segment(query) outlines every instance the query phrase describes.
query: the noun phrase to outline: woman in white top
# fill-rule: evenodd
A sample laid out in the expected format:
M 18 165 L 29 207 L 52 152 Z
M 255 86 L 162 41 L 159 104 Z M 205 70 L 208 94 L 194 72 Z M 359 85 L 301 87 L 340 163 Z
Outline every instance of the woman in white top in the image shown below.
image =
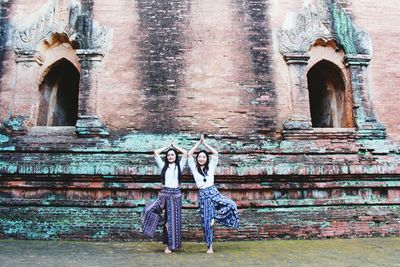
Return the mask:
M 154 156 L 157 164 L 161 172 L 161 178 L 162 188 L 156 200 L 146 205 L 143 213 L 142 222 L 142 227 L 143 233 L 147 236 L 154 237 L 157 226 L 163 226 L 163 244 L 168 244 L 164 252 L 169 254 L 173 250 L 180 248 L 182 243 L 181 238 L 181 220 L 182 198 L 180 188 L 181 176 L 187 160 L 187 151 L 183 149 L 171 142 L 170 146 L 163 147 L 154 151 Z M 160 153 L 166 150 L 164 162 L 160 157 Z M 176 150 L 180 151 L 183 154 L 180 160 Z
M 190 168 L 197 186 L 199 189 L 198 195 L 199 203 L 199 211 L 205 239 L 208 248 L 207 253 L 213 253 L 212 242 L 213 244 L 213 232 L 212 228 L 215 222 L 222 224 L 229 227 L 237 228 L 239 227 L 237 206 L 232 200 L 220 194 L 216 187 L 214 185 L 214 174 L 218 161 L 218 151 L 213 148 L 205 142 L 203 134 L 201 138 L 189 152 L 188 159 L 188 164 Z M 206 150 L 202 150 L 197 153 L 196 160 L 193 157 L 194 152 L 202 143 L 211 153 L 211 158 Z

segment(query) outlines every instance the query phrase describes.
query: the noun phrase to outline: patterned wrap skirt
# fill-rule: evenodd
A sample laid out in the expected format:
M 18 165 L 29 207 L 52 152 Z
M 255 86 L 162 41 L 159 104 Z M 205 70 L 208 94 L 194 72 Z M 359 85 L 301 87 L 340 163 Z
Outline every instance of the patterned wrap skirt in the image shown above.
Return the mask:
M 156 230 L 160 225 L 163 229 L 163 244 L 167 244 L 169 249 L 171 250 L 180 248 L 182 244 L 181 237 L 181 224 L 182 196 L 179 188 L 171 188 L 163 187 L 159 193 L 156 200 L 147 204 L 143 212 L 142 219 L 142 228 L 143 234 L 150 237 L 154 237 Z
M 204 234 L 204 237 L 208 247 L 210 247 L 213 241 L 213 231 L 211 225 L 212 218 L 218 223 L 224 225 L 228 227 L 237 228 L 239 227 L 238 215 L 238 211 L 235 202 L 219 193 L 219 192 L 215 186 L 211 186 L 204 189 L 200 189 L 198 193 L 199 205 L 199 211 Z

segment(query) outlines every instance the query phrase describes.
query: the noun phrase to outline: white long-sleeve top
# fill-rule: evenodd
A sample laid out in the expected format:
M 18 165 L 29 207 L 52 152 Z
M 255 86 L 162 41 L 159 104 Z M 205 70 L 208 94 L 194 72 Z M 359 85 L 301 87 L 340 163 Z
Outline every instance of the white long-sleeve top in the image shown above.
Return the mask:
M 165 182 L 164 187 L 173 188 L 177 188 L 179 187 L 178 174 L 178 169 L 175 163 L 171 163 L 173 164 L 169 164 L 165 174 Z M 161 158 L 159 155 L 154 157 L 161 173 L 163 166 L 164 168 L 165 163 Z M 180 166 L 182 172 L 184 168 L 187 161 L 187 158 L 184 156 L 182 156 L 179 164 Z
M 216 167 L 218 163 L 218 155 L 210 155 L 209 169 L 206 176 L 205 177 L 198 172 L 194 157 L 189 157 L 188 161 L 188 165 L 191 171 L 197 186 L 200 189 L 204 189 L 213 185 L 214 185 L 214 174 Z M 204 179 L 206 179 L 206 182 L 204 182 Z

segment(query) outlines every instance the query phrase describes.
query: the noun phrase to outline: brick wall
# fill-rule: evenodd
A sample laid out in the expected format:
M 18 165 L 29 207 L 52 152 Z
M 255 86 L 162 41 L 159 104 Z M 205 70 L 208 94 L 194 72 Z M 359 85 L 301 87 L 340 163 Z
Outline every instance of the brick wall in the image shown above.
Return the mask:
M 119 1 L 112 3 L 105 1 L 83 1 L 82 6 L 90 5 L 94 21 L 112 29 L 111 44 L 99 70 L 97 97 L 98 101 L 97 112 L 110 128 L 128 129 L 150 132 L 203 132 L 242 135 L 262 133 L 271 136 L 279 134 L 283 122 L 290 113 L 290 86 L 287 66 L 278 50 L 277 33 L 288 13 L 298 11 L 302 4 L 285 1 L 226 1 L 216 3 L 212 1 L 171 1 L 167 3 L 148 1 Z M 396 47 L 398 37 L 392 23 L 396 18 L 397 5 L 393 0 L 377 5 L 375 1 L 358 2 L 352 1 L 345 5 L 352 14 L 357 25 L 371 35 L 374 51 L 370 71 L 370 90 L 379 118 L 388 129 L 388 136 L 397 140 L 399 133 L 396 104 L 400 98 L 391 85 L 399 83 L 395 59 L 400 57 Z M 6 49 L 2 54 L 3 69 L 1 98 L 2 118 L 6 117 L 10 109 L 10 92 L 15 84 L 15 71 L 12 51 Z M 10 19 L 3 20 L 2 27 L 8 27 L 6 22 L 21 19 L 47 3 L 43 0 L 30 3 L 15 1 L 2 4 L 2 16 Z M 30 82 L 20 83 L 24 88 L 35 82 L 39 73 L 32 72 L 30 77 L 23 77 Z M 30 89 L 34 94 L 37 87 L 34 83 Z M 28 108 L 32 103 L 19 103 Z M 20 101 L 28 101 L 33 97 L 25 97 Z M 27 21 L 34 16 L 29 15 Z
M 241 227 L 237 230 L 219 229 L 216 234 L 217 238 L 230 239 L 288 238 L 320 238 L 336 236 L 348 237 L 382 235 L 400 235 L 398 208 L 400 202 L 399 149 L 397 145 L 385 140 L 377 141 L 349 142 L 331 139 L 273 142 L 265 140 L 250 144 L 244 141 L 219 136 L 218 140 L 210 139 L 211 144 L 220 151 L 220 159 L 216 174 L 216 184 L 222 194 L 234 200 L 239 207 Z M 147 200 L 155 198 L 160 187 L 160 178 L 152 156 L 148 152 L 157 145 L 167 142 L 171 137 L 177 139 L 184 148 L 196 141 L 185 136 L 165 136 L 149 134 L 110 137 L 106 139 L 91 138 L 87 139 L 77 138 L 74 133 L 64 134 L 39 131 L 26 136 L 17 136 L 4 143 L 0 157 L 0 234 L 5 238 L 48 239 L 98 239 L 143 240 L 140 231 L 140 214 Z M 197 191 L 190 174 L 185 170 L 183 179 L 184 233 L 186 239 L 202 240 L 197 211 Z
M 174 1 L 164 4 L 151 1 L 123 2 L 114 4 L 108 9 L 94 7 L 95 16 L 103 25 L 113 25 L 113 36 L 112 47 L 104 63 L 104 73 L 101 78 L 99 92 L 99 113 L 111 127 L 126 127 L 154 132 L 199 131 L 225 133 L 246 134 L 259 132 L 273 134 L 276 124 L 275 91 L 271 73 L 271 60 L 268 51 L 271 46 L 271 34 L 268 28 L 269 19 L 268 14 L 269 6 L 268 2 L 248 1 Z M 120 21 L 106 20 L 105 11 L 119 13 Z M 120 97 L 107 97 L 111 91 Z M 127 56 L 121 57 L 121 51 L 126 51 Z M 132 25 L 128 30 L 125 25 Z M 115 105 L 122 107 L 116 110 Z
M 255 209 L 239 210 L 240 222 L 240 229 L 234 230 L 217 226 L 214 235 L 217 240 L 231 240 L 273 238 L 303 238 L 350 237 L 393 236 L 399 234 L 399 208 L 395 206 L 381 206 L 379 210 L 368 207 L 315 207 L 305 208 Z M 1 220 L 0 226 L 3 230 L 0 234 L 0 238 L 35 239 L 41 239 L 52 240 L 57 239 L 80 240 L 121 240 L 126 241 L 137 240 L 151 240 L 145 238 L 140 234 L 140 230 L 137 226 L 140 219 L 140 209 L 102 208 L 28 207 L 16 207 L 12 209 L 1 206 L 0 211 Z M 182 234 L 184 241 L 190 240 L 203 241 L 203 235 L 197 211 L 193 209 L 184 209 L 182 214 L 183 224 Z M 158 232 L 153 240 L 160 240 L 162 236 Z M 299 220 L 298 213 L 304 214 Z
M 400 197 L 398 181 L 400 177 L 388 174 L 389 170 L 381 170 L 386 174 L 378 175 L 341 175 L 340 178 L 334 175 L 313 176 L 273 175 L 269 177 L 249 175 L 235 178 L 221 174 L 224 167 L 218 169 L 217 184 L 221 193 L 235 200 L 239 208 L 240 228 L 235 230 L 218 227 L 215 234 L 218 239 L 302 238 L 348 237 L 361 236 L 385 236 L 398 235 L 400 231 L 399 205 Z M 158 176 L 120 175 L 97 176 L 57 175 L 4 175 L 4 170 L 0 184 L 0 237 L 5 238 L 42 239 L 128 240 L 144 240 L 140 230 L 140 215 L 146 201 L 155 198 L 159 189 Z M 185 174 L 183 186 L 183 229 L 185 240 L 201 240 L 202 236 L 197 209 L 196 189 L 189 176 Z M 34 160 L 33 154 L 24 161 Z
M 25 135 L 0 135 L 0 235 L 4 238 L 49 239 L 101 239 L 140 240 L 140 213 L 146 201 L 156 195 L 159 188 L 159 177 L 151 155 L 152 151 L 174 139 L 185 148 L 191 148 L 202 132 L 208 133 L 210 143 L 220 151 L 220 161 L 216 176 L 216 183 L 223 193 L 237 202 L 240 210 L 241 229 L 237 230 L 217 229 L 216 236 L 223 239 L 293 238 L 345 236 L 399 235 L 400 166 L 398 106 L 399 95 L 394 89 L 399 83 L 396 61 L 400 56 L 396 49 L 396 28 L 392 24 L 399 9 L 394 0 L 378 4 L 374 1 L 341 1 L 352 14 L 357 25 L 370 34 L 374 50 L 369 73 L 369 89 L 379 118 L 387 128 L 389 138 L 385 140 L 355 139 L 354 133 L 319 132 L 305 140 L 281 140 L 282 124 L 291 113 L 291 94 L 288 67 L 279 51 L 277 34 L 288 14 L 300 10 L 303 1 L 254 0 L 188 1 L 82 1 L 81 5 L 96 23 L 110 29 L 110 42 L 98 67 L 97 80 L 88 78 L 83 95 L 94 95 L 97 101 L 97 113 L 110 130 L 108 137 L 78 138 L 73 127 L 49 128 L 30 127 Z M 17 111 L 33 117 L 39 67 L 28 71 L 28 64 L 18 65 L 27 75 L 17 75 L 16 59 L 11 40 L 2 33 L 0 55 L 0 116 L 2 120 Z M 197 202 L 196 190 L 189 174 L 184 175 L 184 235 L 186 239 L 203 239 L 196 208 Z M 0 31 L 9 32 L 11 23 L 20 20 L 33 21 L 32 13 L 48 3 L 44 0 L 32 2 L 16 0 L 1 4 Z M 88 93 L 97 87 L 96 95 Z
M 357 25 L 368 32 L 372 40 L 373 50 L 373 54 L 370 69 L 370 91 L 377 114 L 382 123 L 387 127 L 387 132 L 390 138 L 399 140 L 400 130 L 398 115 L 400 112 L 400 108 L 398 104 L 400 100 L 400 93 L 395 88 L 400 82 L 400 77 L 397 63 L 400 58 L 400 52 L 397 48 L 400 38 L 398 34 L 399 30 L 399 26 L 395 23 L 398 19 L 400 8 L 397 2 L 393 0 L 384 2 L 377 5 L 376 1 L 369 0 L 365 1 L 352 1 L 351 8 Z

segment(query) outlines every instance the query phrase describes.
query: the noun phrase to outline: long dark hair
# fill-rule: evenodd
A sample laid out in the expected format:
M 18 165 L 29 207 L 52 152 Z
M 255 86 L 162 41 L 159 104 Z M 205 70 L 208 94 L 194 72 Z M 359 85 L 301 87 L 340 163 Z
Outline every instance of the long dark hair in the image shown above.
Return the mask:
M 164 161 L 165 163 L 161 171 L 161 175 L 162 179 L 161 181 L 163 186 L 165 183 L 165 174 L 169 164 L 167 157 L 167 156 L 170 151 L 174 151 L 175 155 L 176 155 L 175 162 L 174 162 L 176 166 L 175 165 L 175 169 L 177 166 L 178 170 L 178 183 L 181 184 L 181 177 L 182 175 L 180 165 L 180 159 L 176 150 L 172 148 L 171 148 L 167 150 L 165 154 L 165 158 Z
M 205 150 L 200 150 L 197 154 L 196 159 L 196 163 L 197 169 L 200 174 L 205 177 L 206 175 L 207 177 L 207 173 L 209 169 L 209 155 L 207 151 Z M 198 163 L 198 157 L 200 153 L 204 153 L 205 154 L 207 159 L 205 164 L 203 170 L 201 168 L 199 164 Z

